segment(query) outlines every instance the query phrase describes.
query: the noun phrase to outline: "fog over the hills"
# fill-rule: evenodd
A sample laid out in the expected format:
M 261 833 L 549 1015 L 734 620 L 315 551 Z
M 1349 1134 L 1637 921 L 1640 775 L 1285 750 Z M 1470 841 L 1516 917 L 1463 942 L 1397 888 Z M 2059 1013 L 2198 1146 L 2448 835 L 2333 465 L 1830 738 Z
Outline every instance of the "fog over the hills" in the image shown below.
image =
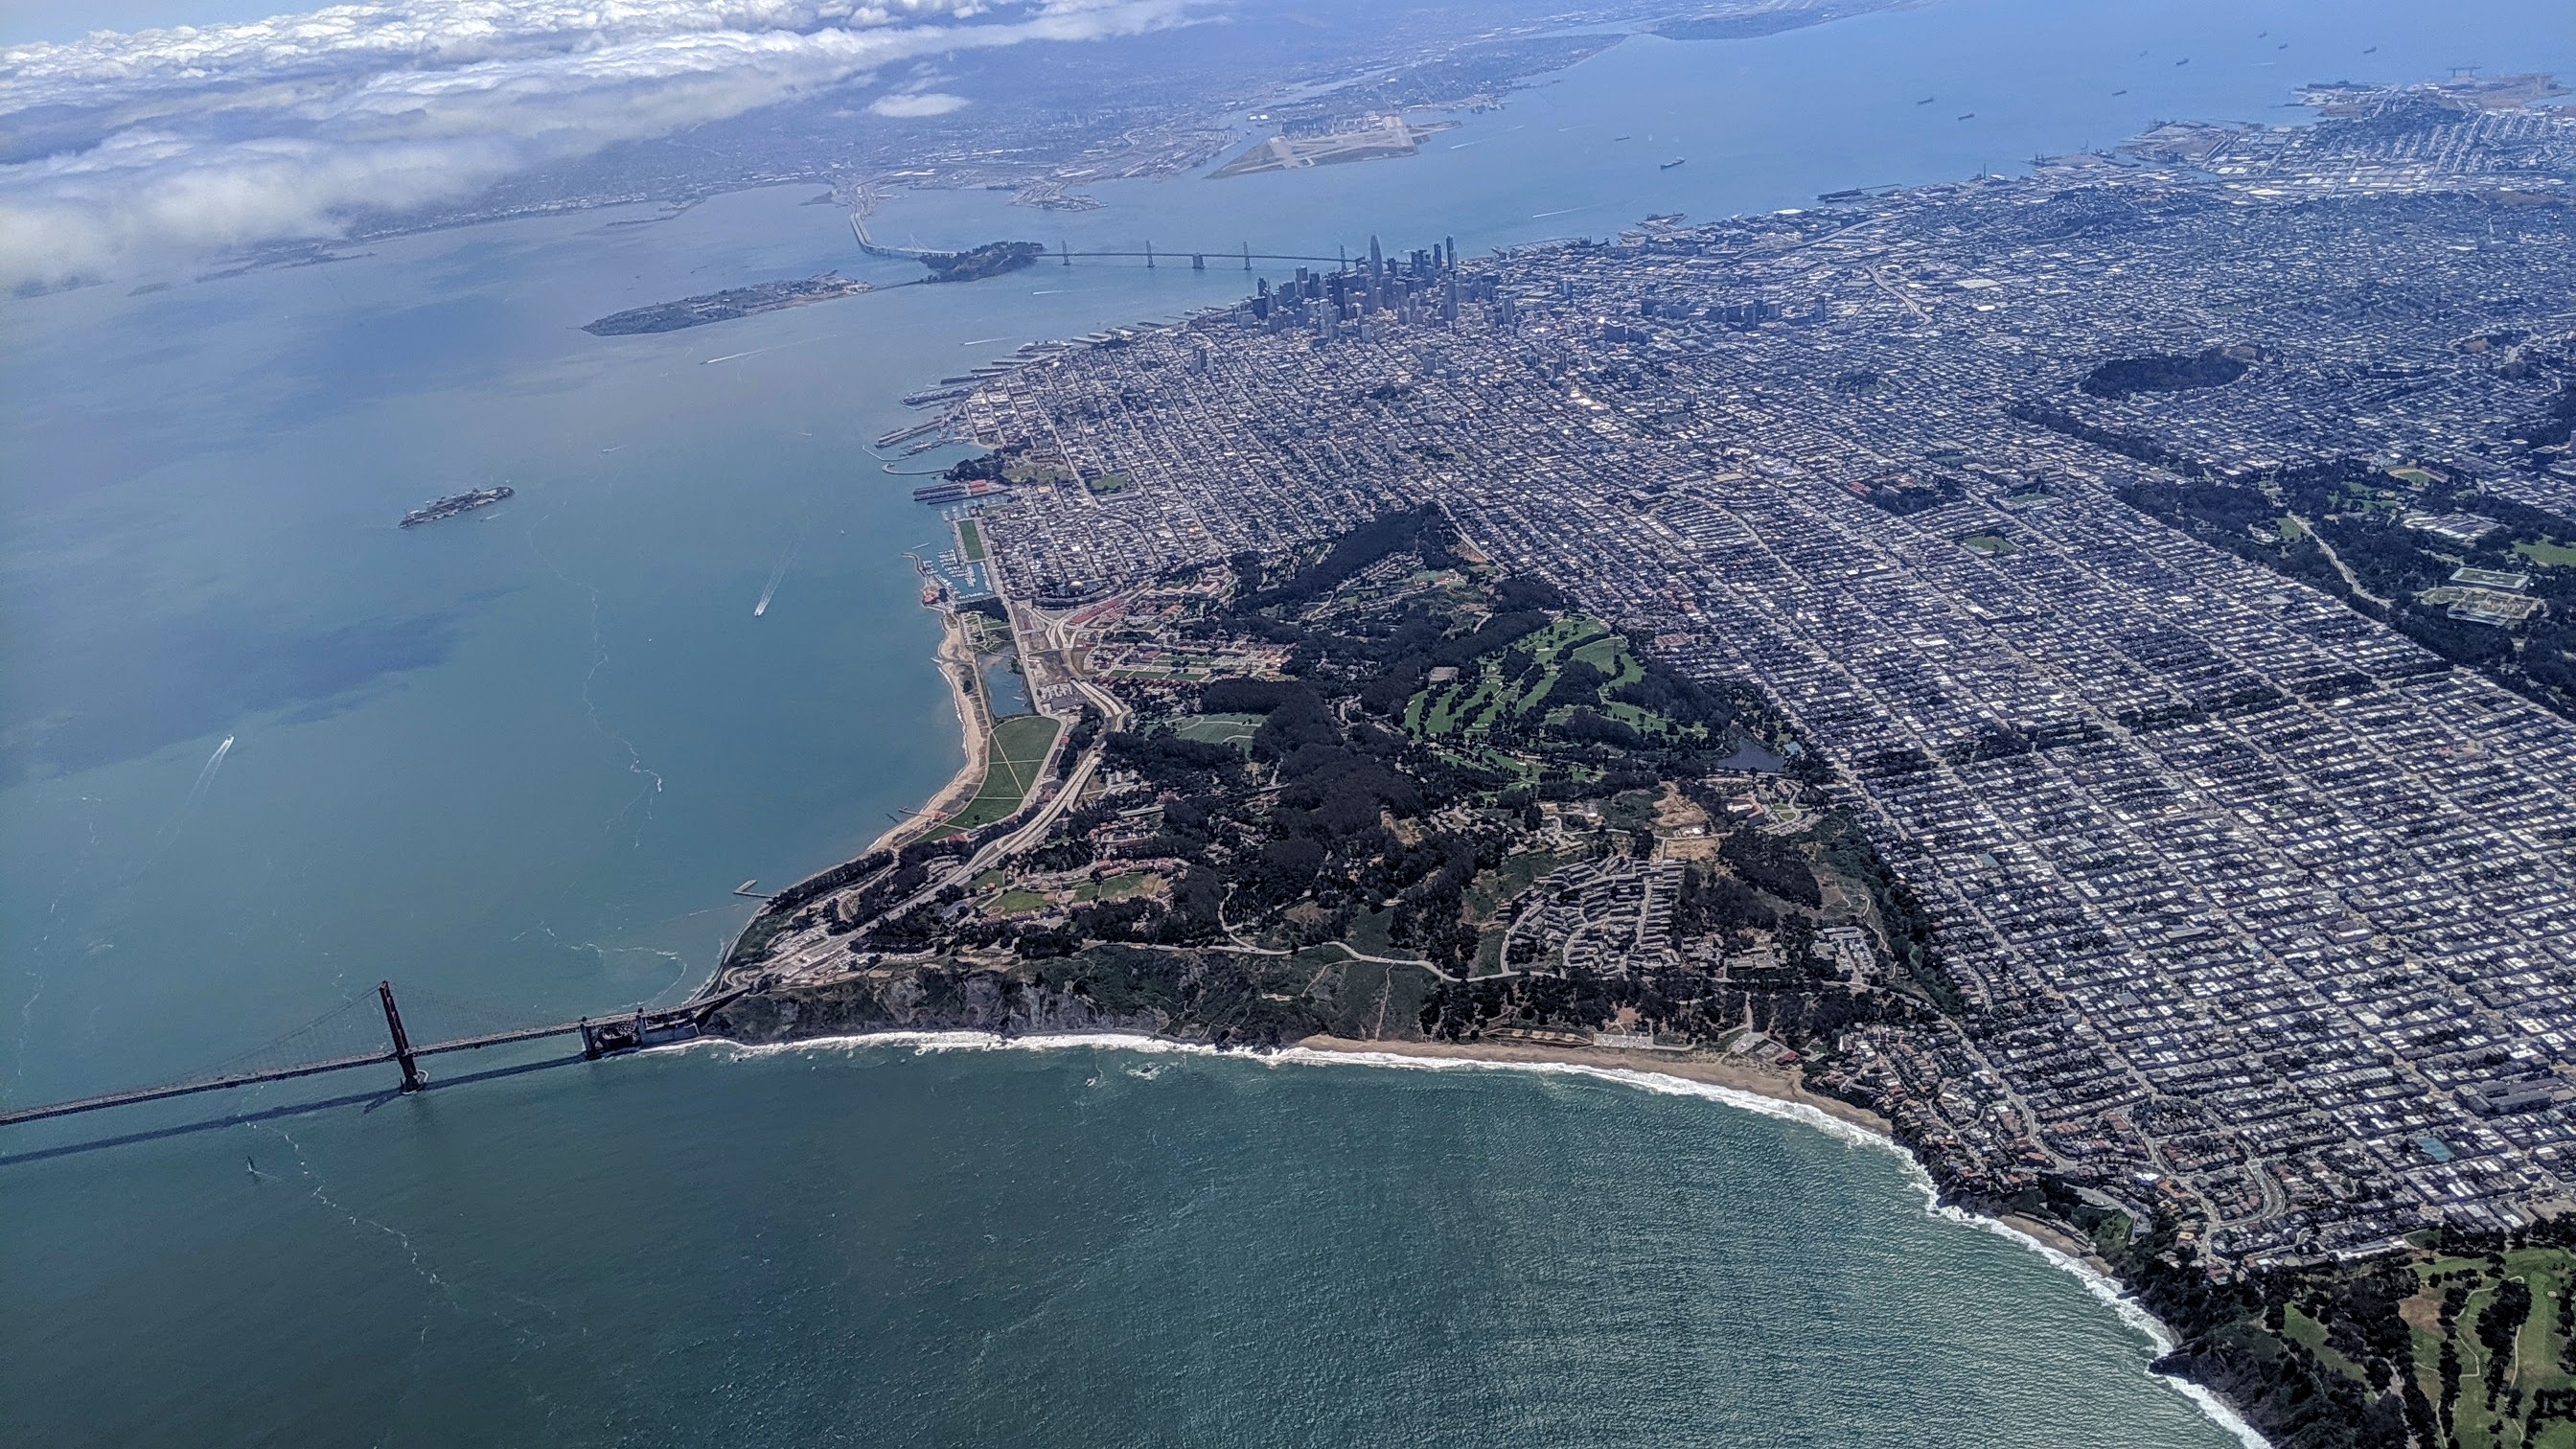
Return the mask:
M 1211 14 L 1205 0 L 640 0 L 384 0 L 236 24 L 94 34 L 77 41 L 0 49 L 0 286 L 61 280 L 149 256 L 336 234 L 350 210 L 393 211 L 462 200 L 514 173 L 732 116 L 928 56 L 1038 42 L 1090 41 L 1186 24 Z M 963 97 L 890 85 L 868 108 L 890 118 L 937 115 L 966 104 Z

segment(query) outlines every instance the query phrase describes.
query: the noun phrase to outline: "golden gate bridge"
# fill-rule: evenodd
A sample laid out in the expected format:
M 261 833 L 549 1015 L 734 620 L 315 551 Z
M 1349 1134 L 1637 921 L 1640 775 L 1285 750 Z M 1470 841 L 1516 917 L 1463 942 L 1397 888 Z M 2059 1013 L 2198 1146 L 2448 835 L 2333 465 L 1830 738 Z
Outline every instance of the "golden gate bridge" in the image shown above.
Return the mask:
M 530 1022 L 525 1014 L 474 1004 L 420 990 L 409 992 L 415 1023 L 432 1020 L 439 1028 L 416 1041 L 390 982 L 379 982 L 374 998 L 349 1000 L 267 1042 L 181 1078 L 157 1084 L 37 1105 L 0 1108 L 1 1126 L 382 1065 L 398 1067 L 400 1092 L 417 1092 L 429 1083 L 419 1064 L 425 1058 L 554 1037 L 580 1035 L 585 1059 L 697 1038 L 713 1013 L 742 994 L 736 991 L 665 1008 L 636 1007 L 606 1016 Z

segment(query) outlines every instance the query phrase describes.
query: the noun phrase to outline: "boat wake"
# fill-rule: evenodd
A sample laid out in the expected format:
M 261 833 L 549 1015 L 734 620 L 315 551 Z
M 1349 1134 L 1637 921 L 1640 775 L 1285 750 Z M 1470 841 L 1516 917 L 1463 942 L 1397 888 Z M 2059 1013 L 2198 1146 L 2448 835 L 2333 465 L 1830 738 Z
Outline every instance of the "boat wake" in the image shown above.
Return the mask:
M 802 530 L 782 555 L 774 567 L 755 605 L 753 617 L 763 617 L 775 596 L 784 576 L 791 566 L 801 546 L 804 536 Z
M 227 735 L 214 750 L 199 772 L 181 808 L 183 813 L 193 809 L 202 799 L 234 744 L 235 736 Z

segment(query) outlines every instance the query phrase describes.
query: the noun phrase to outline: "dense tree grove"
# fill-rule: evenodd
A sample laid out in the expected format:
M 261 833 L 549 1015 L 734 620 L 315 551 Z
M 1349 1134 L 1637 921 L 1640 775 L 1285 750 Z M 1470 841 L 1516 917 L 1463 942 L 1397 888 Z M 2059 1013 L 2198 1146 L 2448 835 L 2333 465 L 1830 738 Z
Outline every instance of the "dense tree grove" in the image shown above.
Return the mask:
M 2211 347 L 2197 354 L 2151 356 L 2117 359 L 2098 365 L 2079 382 L 2079 389 L 2091 396 L 2116 399 L 2142 392 L 2173 392 L 2217 387 L 2238 381 L 2250 368 L 2250 364 L 2223 348 Z
M 2389 624 L 2451 664 L 2476 668 L 2559 713 L 2576 717 L 2576 567 L 2538 565 L 2515 545 L 2576 542 L 2576 522 L 2492 493 L 2468 493 L 2454 480 L 2419 485 L 2400 501 L 2403 484 L 2367 460 L 2339 458 L 2282 470 L 2259 487 L 2205 479 L 2134 485 L 2119 494 L 2132 506 L 2201 539 L 2335 595 L 2357 611 Z M 2450 617 L 2446 588 L 2462 566 L 2530 576 L 2525 591 L 2546 607 L 2511 628 Z M 2409 528 L 2402 521 L 2408 510 L 2469 512 L 2501 526 L 2472 545 Z M 2256 691 L 2238 706 L 2258 708 L 2283 701 L 2276 691 Z M 2304 520 L 2308 535 L 2282 525 L 2289 518 Z M 2344 687 L 2356 690 L 2369 685 L 2357 674 Z

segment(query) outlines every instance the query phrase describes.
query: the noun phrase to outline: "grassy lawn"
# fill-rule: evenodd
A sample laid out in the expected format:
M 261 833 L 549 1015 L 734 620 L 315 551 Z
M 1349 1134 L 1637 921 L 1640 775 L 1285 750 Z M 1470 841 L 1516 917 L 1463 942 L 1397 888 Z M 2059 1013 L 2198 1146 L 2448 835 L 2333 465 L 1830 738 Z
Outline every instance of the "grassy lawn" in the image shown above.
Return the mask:
M 1252 740 L 1262 721 L 1262 716 L 1245 713 L 1227 713 L 1191 716 L 1178 722 L 1174 731 L 1179 737 L 1205 743 L 1231 745 L 1248 752 Z
M 2576 566 L 2576 547 L 2549 540 L 2515 543 L 2514 551 L 2539 565 L 2565 567 Z
M 986 557 L 985 548 L 978 523 L 972 519 L 960 519 L 957 525 L 962 557 L 969 562 L 983 562 Z
M 2473 1275 L 2474 1286 L 2447 1336 L 2461 1362 L 2461 1392 L 2456 1407 L 2457 1443 L 2478 1448 L 2576 1445 L 2576 1425 L 2552 1424 L 2526 1442 L 2521 1418 L 2529 1415 L 2532 1398 L 2542 1389 L 2564 1391 L 2576 1383 L 2562 1368 L 2563 1345 L 2556 1330 L 2557 1305 L 2576 1273 L 2576 1262 L 2564 1248 L 2532 1247 L 2506 1252 L 2501 1274 L 2478 1258 L 2440 1257 L 2415 1265 L 2427 1288 L 2408 1304 L 2418 1384 L 2438 1402 L 2440 1391 L 2438 1363 L 2445 1336 L 2435 1319 L 2435 1303 L 2448 1283 L 2432 1283 L 2433 1278 L 2465 1272 Z M 2490 1412 L 2483 1388 L 2489 1354 L 2477 1331 L 2479 1319 L 2494 1301 L 2502 1279 L 2520 1279 L 2532 1293 L 2531 1308 L 2512 1345 L 2513 1363 L 2504 1376 L 2504 1385 L 2522 1390 L 2524 1403 L 2521 1417 L 2506 1416 L 2507 1399 Z M 2316 1350 L 2323 1334 L 2309 1319 L 2295 1314 L 2284 1319 L 2287 1334 Z M 2322 1349 L 2319 1358 L 2342 1372 L 2347 1366 Z
M 1606 676 L 1614 676 L 1619 672 L 1622 649 L 1620 640 L 1612 636 L 1596 639 L 1572 651 L 1570 658 L 1592 665 Z
M 1665 716 L 1624 702 L 1612 701 L 1601 707 L 1606 716 L 1631 726 L 1649 735 L 1671 727 L 1671 723 Z
M 1009 915 L 1026 913 L 1042 909 L 1047 905 L 1047 898 L 1035 892 L 1024 890 L 1011 890 L 1002 893 L 986 908 L 988 913 L 994 915 Z
M 1551 666 L 1538 677 L 1512 706 L 1514 713 L 1527 715 L 1553 688 L 1561 671 Z
M 1088 480 L 1087 486 L 1094 495 L 1105 496 L 1120 493 L 1132 486 L 1132 480 L 1122 473 L 1110 472 Z
M 2294 1305 L 2288 1305 L 2284 1313 L 2284 1331 L 2286 1335 L 2309 1349 L 2329 1368 L 2359 1382 L 2368 1382 L 2363 1370 L 2344 1355 L 2327 1344 L 2325 1326 Z
M 2278 531 L 2281 538 L 2289 542 L 2297 542 L 2309 538 L 2311 531 L 2307 525 L 2295 517 L 2285 516 L 2278 521 Z
M 1068 480 L 1074 475 L 1051 463 L 1033 463 L 1023 459 L 1015 459 L 1004 466 L 1004 480 L 1013 483 L 1051 483 Z
M 1463 670 L 1461 679 L 1420 690 L 1408 701 L 1402 717 L 1405 730 L 1418 738 L 1437 740 L 1477 734 L 1490 729 L 1496 719 L 1529 714 L 1554 686 L 1567 660 L 1580 660 L 1603 673 L 1608 689 L 1622 687 L 1644 678 L 1644 664 L 1629 651 L 1626 641 L 1597 620 L 1581 616 L 1562 617 L 1513 647 L 1527 649 L 1545 667 L 1518 685 L 1505 680 L 1494 655 L 1486 655 Z M 1613 704 L 1604 707 L 1644 729 L 1663 723 L 1658 717 Z
M 1433 737 L 1444 737 L 1465 732 L 1478 726 L 1494 713 L 1511 688 L 1494 671 L 1481 669 L 1474 677 L 1441 688 L 1429 695 L 1427 708 L 1417 717 L 1420 729 Z
M 2000 557 L 2021 551 L 2010 539 L 1998 534 L 1984 533 L 1969 536 L 1959 540 L 1960 544 L 1972 552 L 1987 557 Z
M 1075 887 L 1072 898 L 1078 902 L 1120 901 L 1148 893 L 1160 882 L 1160 876 L 1150 872 L 1130 872 L 1109 877 L 1096 882 L 1086 881 Z
M 988 740 L 989 767 L 978 794 L 929 838 L 965 832 L 1015 814 L 1025 800 L 1060 728 L 1059 722 L 1046 716 L 1015 716 L 998 722 Z

